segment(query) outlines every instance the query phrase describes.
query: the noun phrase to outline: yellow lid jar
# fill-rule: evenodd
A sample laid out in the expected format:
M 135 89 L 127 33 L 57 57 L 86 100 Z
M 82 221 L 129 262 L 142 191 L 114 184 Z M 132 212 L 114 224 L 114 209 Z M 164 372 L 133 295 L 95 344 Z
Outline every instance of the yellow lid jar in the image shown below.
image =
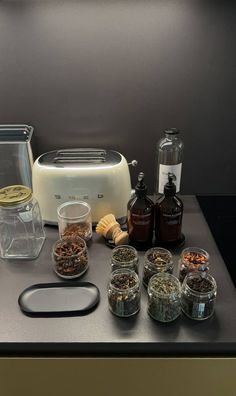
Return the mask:
M 0 189 L 0 257 L 6 259 L 34 259 L 38 256 L 45 240 L 45 236 L 40 209 L 37 200 L 33 197 L 31 188 L 21 185 L 12 185 Z

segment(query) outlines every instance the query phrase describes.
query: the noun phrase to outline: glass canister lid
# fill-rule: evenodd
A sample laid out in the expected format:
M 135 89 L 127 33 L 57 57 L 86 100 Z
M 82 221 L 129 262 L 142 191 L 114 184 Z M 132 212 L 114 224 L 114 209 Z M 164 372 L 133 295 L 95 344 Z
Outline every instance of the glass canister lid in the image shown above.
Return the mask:
M 21 185 L 11 185 L 13 186 L 8 186 L 1 189 L 0 190 L 0 205 L 3 206 L 13 206 L 20 203 L 27 201 L 32 195 L 32 190 L 28 187 Z

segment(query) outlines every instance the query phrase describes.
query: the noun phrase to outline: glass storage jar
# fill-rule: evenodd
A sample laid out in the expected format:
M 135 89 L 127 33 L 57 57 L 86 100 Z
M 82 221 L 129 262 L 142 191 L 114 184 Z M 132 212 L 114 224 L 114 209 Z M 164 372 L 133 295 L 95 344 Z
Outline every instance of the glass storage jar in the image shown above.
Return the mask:
M 158 247 L 156 247 L 149 249 L 145 254 L 144 259 L 143 282 L 144 286 L 147 287 L 150 279 L 154 274 L 160 273 L 167 272 L 171 274 L 173 271 L 173 262 L 172 255 L 170 251 L 166 249 Z
M 137 250 L 133 247 L 128 245 L 119 245 L 112 250 L 111 263 L 111 270 L 114 271 L 118 269 L 129 269 L 136 272 L 138 275 L 138 260 L 139 262 Z
M 209 261 L 210 257 L 208 252 L 201 248 L 197 247 L 188 247 L 183 250 L 179 261 L 179 279 L 181 283 L 182 283 L 186 275 L 191 272 L 196 271 L 200 271 L 207 272 L 209 269 Z
M 61 239 L 55 242 L 53 246 L 52 252 L 53 268 L 57 275 L 63 278 L 70 279 L 79 277 L 85 273 L 88 268 L 88 251 L 86 243 L 82 238 L 78 237 L 73 237 L 71 238 Z
M 92 226 L 91 209 L 90 205 L 86 202 L 82 201 L 68 201 L 59 206 L 57 210 L 58 215 L 58 219 L 59 233 L 61 238 L 68 238 L 78 236 L 85 240 L 85 241 L 89 241 L 92 237 Z
M 209 274 L 205 272 L 192 272 L 187 275 L 183 281 L 181 297 L 181 304 L 182 310 L 189 318 L 197 320 L 204 320 L 212 316 L 214 312 L 214 308 L 217 291 L 217 287 L 215 279 Z
M 140 309 L 140 300 L 141 296 L 140 283 L 138 276 L 135 272 L 127 269 L 119 269 L 111 273 L 109 282 L 108 287 L 108 300 L 109 308 L 113 314 L 122 317 L 128 317 L 133 315 L 137 313 Z
M 179 280 L 174 276 L 168 273 L 158 273 L 160 274 L 153 275 L 149 282 L 148 287 L 148 312 L 151 317 L 156 320 L 162 322 L 170 322 L 176 319 L 180 315 L 181 311 L 181 305 L 180 301 L 181 297 L 181 286 Z
M 40 209 L 37 200 L 32 195 L 32 190 L 28 187 L 21 185 L 14 185 L 0 189 L 0 254 L 3 259 L 33 259 L 37 258 L 44 243 L 45 237 Z

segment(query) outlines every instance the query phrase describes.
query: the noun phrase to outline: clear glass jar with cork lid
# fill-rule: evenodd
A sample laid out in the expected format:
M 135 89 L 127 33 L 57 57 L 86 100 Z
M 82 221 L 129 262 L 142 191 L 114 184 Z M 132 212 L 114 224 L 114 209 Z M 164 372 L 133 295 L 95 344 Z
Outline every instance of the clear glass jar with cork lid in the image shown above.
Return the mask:
M 38 257 L 44 242 L 45 237 L 39 204 L 32 194 L 32 190 L 28 187 L 21 185 L 13 185 L 0 189 L 0 256 L 4 259 L 34 259 Z

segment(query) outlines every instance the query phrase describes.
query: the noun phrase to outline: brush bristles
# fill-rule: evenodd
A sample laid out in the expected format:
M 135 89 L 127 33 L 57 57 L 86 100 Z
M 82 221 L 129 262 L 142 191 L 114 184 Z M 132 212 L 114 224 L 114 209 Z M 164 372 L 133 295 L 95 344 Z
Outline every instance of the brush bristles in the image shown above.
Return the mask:
M 108 227 L 109 226 L 113 223 L 117 223 L 114 215 L 113 214 L 109 214 L 101 218 L 96 227 L 96 232 L 100 234 L 104 234 L 103 233 Z

